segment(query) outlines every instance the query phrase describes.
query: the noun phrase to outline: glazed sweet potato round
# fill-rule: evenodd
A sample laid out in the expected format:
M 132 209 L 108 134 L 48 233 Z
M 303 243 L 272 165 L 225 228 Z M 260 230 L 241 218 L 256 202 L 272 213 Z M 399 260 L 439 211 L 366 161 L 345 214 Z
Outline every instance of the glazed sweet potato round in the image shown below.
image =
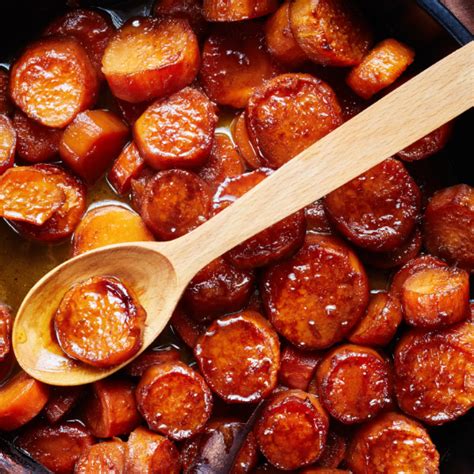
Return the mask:
M 17 144 L 17 134 L 15 129 L 10 119 L 5 115 L 0 114 L 0 175 L 4 173 L 7 169 L 13 166 L 15 153 Z
M 125 472 L 126 456 L 126 444 L 122 441 L 118 439 L 102 442 L 91 446 L 83 451 L 76 463 L 74 469 L 74 474 L 86 474 L 107 472 L 109 474 L 119 474 Z
M 189 348 L 194 349 L 195 346 L 199 338 L 207 329 L 207 322 L 199 322 L 189 316 L 183 309 L 180 304 L 175 310 L 170 321 L 173 330 L 183 341 Z
M 324 449 L 317 461 L 316 465 L 329 469 L 338 467 L 342 462 L 344 460 L 348 445 L 348 440 L 344 430 L 339 427 L 331 427 L 331 429 L 328 433 Z
M 54 37 L 43 39 L 30 45 L 15 63 L 11 71 L 10 90 L 12 98 L 18 107 L 31 118 L 46 126 L 56 128 L 62 128 L 68 125 L 78 113 L 92 106 L 95 101 L 98 90 L 98 79 L 94 68 L 84 48 L 75 40 L 71 38 L 59 38 Z
M 253 311 L 246 311 L 218 319 L 211 324 L 208 329 L 199 339 L 194 349 L 194 353 L 202 373 L 212 390 L 228 403 L 246 403 L 255 402 L 267 396 L 276 387 L 278 370 L 280 362 L 279 342 L 277 334 L 265 318 Z
M 258 444 L 263 454 L 272 464 L 278 468 L 286 470 L 296 469 L 316 461 L 322 452 L 326 441 L 329 419 L 315 396 L 300 390 L 288 390 L 280 393 L 273 397 L 262 413 L 255 429 Z
M 307 232 L 321 233 L 326 234 L 332 234 L 332 229 L 325 210 L 323 203 L 321 199 L 320 199 L 305 207 L 305 216 L 307 227 Z
M 47 403 L 44 408 L 43 414 L 49 422 L 49 423 L 54 424 L 63 419 L 75 407 L 85 391 L 85 386 L 65 386 L 63 387 L 53 387 Z
M 291 389 L 299 389 L 305 391 L 307 390 L 317 366 L 320 362 L 323 356 L 323 353 L 317 351 L 309 352 L 299 350 L 288 344 L 282 351 L 281 356 L 281 360 L 278 379 L 281 384 Z
M 167 362 L 152 367 L 145 372 L 136 389 L 136 397 L 139 410 L 149 427 L 153 430 L 163 434 L 177 441 L 189 438 L 202 430 L 211 415 L 212 407 L 212 395 L 207 385 L 201 375 L 181 362 Z
M 395 370 L 395 385 L 398 404 L 405 413 L 417 418 L 430 425 L 440 425 L 453 420 L 461 416 L 474 406 L 474 386 L 469 381 L 469 376 L 474 370 L 474 322 L 466 321 L 447 328 L 428 332 L 424 330 L 415 329 L 406 333 L 399 342 L 394 352 Z
M 401 162 L 390 158 L 327 195 L 324 200 L 325 209 L 337 229 L 354 244 L 371 251 L 382 252 L 393 250 L 407 239 L 414 229 L 420 209 L 421 201 L 420 190 Z
M 291 29 L 297 42 L 306 54 L 308 58 L 317 63 L 330 66 L 353 66 L 359 64 L 367 52 L 372 41 L 372 32 L 365 19 L 351 0 L 297 0 L 291 3 L 290 12 Z
M 254 89 L 279 73 L 280 69 L 267 50 L 263 30 L 258 24 L 249 23 L 242 25 L 227 25 L 223 27 L 215 28 L 204 44 L 202 56 L 202 63 L 200 73 L 200 79 L 206 93 L 211 99 L 219 104 L 239 108 L 244 108 Z
M 362 265 L 354 253 L 339 240 L 329 236 L 313 234 L 308 234 L 304 245 L 296 255 L 287 260 L 269 267 L 264 273 L 261 282 L 262 295 L 269 319 L 278 332 L 296 346 L 304 350 L 326 348 L 343 339 L 351 330 L 365 311 L 369 298 L 367 277 Z
M 388 361 L 374 350 L 366 347 L 348 344 L 340 346 L 333 350 L 322 359 L 317 368 L 315 373 L 319 398 L 323 406 L 332 417 L 345 424 L 361 423 L 374 417 L 391 402 L 392 390 L 392 374 Z
M 134 140 L 142 156 L 149 165 L 158 170 L 178 167 L 187 168 L 195 168 L 205 163 L 211 151 L 217 118 L 214 106 L 204 93 L 196 89 L 190 87 L 184 89 L 164 100 L 158 100 L 148 107 L 135 123 L 134 128 Z
M 141 377 L 146 371 L 150 367 L 166 362 L 181 361 L 181 352 L 177 349 L 171 346 L 166 346 L 165 348 L 161 348 L 148 350 L 142 353 L 129 364 L 125 369 L 125 373 L 133 377 Z
M 145 168 L 145 162 L 138 150 L 134 142 L 132 141 L 125 146 L 115 161 L 108 174 L 108 181 L 119 195 L 125 195 L 129 193 L 131 189 L 131 182 L 133 179 L 138 178 Z
M 299 211 L 266 229 L 230 250 L 226 255 L 227 259 L 238 268 L 247 269 L 265 266 L 285 258 L 294 253 L 303 243 L 306 228 L 304 215 L 304 211 Z M 213 198 L 213 209 L 215 213 L 220 212 L 258 184 L 271 174 L 271 170 L 262 168 L 226 179 L 218 188 Z
M 260 155 L 263 165 L 274 169 L 278 168 L 337 127 L 342 123 L 341 109 L 332 88 L 322 81 L 308 74 L 294 73 L 281 75 L 267 82 L 253 93 L 249 100 L 246 110 L 246 118 L 249 135 L 255 149 Z
M 159 17 L 172 17 L 186 19 L 195 33 L 198 37 L 202 37 L 207 30 L 207 26 L 208 26 L 203 14 L 202 0 L 156 0 L 153 9 L 154 16 Z
M 134 355 L 141 347 L 146 315 L 145 311 L 131 291 L 117 277 L 96 276 L 76 284 L 66 292 L 53 318 L 54 331 L 61 349 L 70 357 L 99 368 L 110 367 L 124 362 Z
M 164 18 L 158 19 L 141 17 L 132 19 L 123 25 L 109 42 L 102 58 L 102 71 L 106 78 L 112 93 L 120 99 L 133 103 L 147 101 L 171 94 L 190 84 L 196 76 L 199 68 L 200 56 L 197 38 L 186 20 L 178 18 Z
M 262 166 L 260 158 L 257 154 L 252 144 L 248 133 L 246 121 L 245 112 L 241 112 L 234 120 L 231 125 L 232 138 L 244 160 L 248 168 L 252 169 L 256 169 Z
M 464 184 L 458 184 L 435 193 L 428 204 L 424 217 L 424 243 L 429 252 L 471 271 L 474 269 L 474 187 Z
M 209 21 L 218 21 L 223 22 L 240 21 L 254 18 L 266 15 L 277 9 L 278 4 L 277 0 L 204 0 L 203 4 L 204 14 L 205 18 Z
M 389 412 L 362 426 L 355 434 L 346 457 L 347 464 L 354 474 L 362 474 L 380 472 L 407 472 L 431 474 L 437 474 L 439 470 L 439 455 L 426 430 L 418 423 L 398 413 Z

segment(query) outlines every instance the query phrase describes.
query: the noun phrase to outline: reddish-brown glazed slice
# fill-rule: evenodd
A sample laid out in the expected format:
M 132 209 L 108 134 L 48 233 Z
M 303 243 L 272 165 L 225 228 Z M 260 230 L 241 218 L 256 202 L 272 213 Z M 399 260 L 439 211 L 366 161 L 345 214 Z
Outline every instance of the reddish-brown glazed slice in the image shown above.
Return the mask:
M 11 102 L 9 92 L 9 74 L 7 70 L 0 66 L 0 114 L 10 115 L 13 110 L 13 105 Z
M 469 314 L 469 274 L 464 270 L 454 267 L 436 268 L 419 270 L 405 280 L 401 293 L 401 299 L 405 321 L 413 326 L 429 329 L 436 329 L 459 322 L 467 318 Z
M 15 153 L 17 145 L 17 134 L 15 129 L 10 119 L 6 115 L 0 114 L 0 175 L 5 172 L 8 168 L 12 167 L 14 162 Z
M 171 240 L 186 234 L 206 221 L 210 213 L 210 193 L 207 183 L 193 173 L 183 170 L 174 169 L 160 172 L 148 181 L 144 190 L 141 206 L 140 213 L 146 224 L 158 240 Z
M 142 427 L 137 427 L 130 435 L 127 444 L 127 457 L 125 470 L 123 472 L 129 474 L 142 474 L 146 473 L 167 474 L 180 474 L 180 467 L 179 452 L 172 441 L 168 440 L 167 438 Z M 179 406 L 175 407 L 179 410 Z
M 243 403 L 256 402 L 268 396 L 276 386 L 280 357 L 278 336 L 268 321 L 259 314 L 253 311 L 246 311 L 220 318 L 213 322 L 198 341 L 194 349 L 194 353 L 202 373 L 205 379 L 214 392 L 227 402 L 232 403 Z
M 182 362 L 166 362 L 149 368 L 142 377 L 137 387 L 136 396 L 139 410 L 151 429 L 178 441 L 189 438 L 202 430 L 211 415 L 212 407 L 212 394 L 202 376 Z
M 16 151 L 19 158 L 29 163 L 39 163 L 49 161 L 57 156 L 59 149 L 59 144 L 63 131 L 47 127 L 31 119 L 21 111 L 17 110 L 13 117 L 13 125 L 16 131 L 17 137 L 17 146 Z
M 332 234 L 332 229 L 329 222 L 323 203 L 321 199 L 319 199 L 311 204 L 305 208 L 305 216 L 306 220 L 307 232 L 321 233 L 326 234 Z
M 402 319 L 402 308 L 398 298 L 385 291 L 381 291 L 371 295 L 368 307 L 365 314 L 357 324 L 351 333 L 348 338 L 352 343 L 373 346 L 385 346 L 391 341 Z
M 387 360 L 374 350 L 366 347 L 348 344 L 334 349 L 322 359 L 316 370 L 316 379 L 319 398 L 324 407 L 332 417 L 345 424 L 361 423 L 374 417 L 390 404 L 393 390 L 391 368 Z
M 330 469 L 338 467 L 342 462 L 344 460 L 347 449 L 348 440 L 346 435 L 340 433 L 340 429 L 332 427 L 328 433 L 324 449 L 317 461 L 316 465 Z
M 433 474 L 439 474 L 439 455 L 427 432 L 422 425 L 398 413 L 388 412 L 362 426 L 355 434 L 350 445 L 346 460 L 348 466 L 354 474 L 360 474 L 380 472 L 403 472 Z
M 73 38 L 59 38 L 53 37 L 43 39 L 30 45 L 15 63 L 11 71 L 10 86 L 11 96 L 18 107 L 31 118 L 46 126 L 56 128 L 62 128 L 68 125 L 78 113 L 92 106 L 95 101 L 98 90 L 98 79 L 94 68 L 84 48 Z
M 219 419 L 209 422 L 206 426 L 203 433 L 199 434 L 186 442 L 183 446 L 181 453 L 182 468 L 184 474 L 192 474 L 198 472 L 202 467 L 203 462 L 207 463 L 207 468 L 215 471 L 211 472 L 223 472 L 225 459 L 222 455 L 217 457 L 214 453 L 229 453 L 235 437 L 244 427 L 243 423 L 233 419 Z M 245 474 L 253 472 L 253 469 L 257 463 L 258 457 L 258 450 L 254 434 L 251 432 L 247 437 L 237 455 L 233 467 L 228 474 Z
M 131 180 L 140 176 L 141 172 L 145 169 L 145 162 L 138 150 L 138 149 L 133 141 L 124 147 L 119 156 L 118 156 L 108 174 L 108 180 L 115 190 L 120 195 L 125 195 L 129 193 L 131 189 Z
M 74 468 L 74 474 L 121 474 L 125 473 L 126 461 L 126 444 L 119 439 L 116 439 L 99 443 L 84 449 L 81 455 L 77 461 Z
M 137 177 L 132 179 L 130 183 L 131 190 L 130 195 L 130 202 L 133 209 L 140 213 L 141 213 L 141 208 L 145 193 L 144 192 L 148 183 L 157 173 L 156 171 L 146 166 L 142 171 L 141 171 Z
M 204 93 L 189 86 L 166 99 L 157 101 L 147 108 L 134 124 L 134 139 L 137 146 L 146 163 L 158 170 L 179 167 L 194 168 L 204 164 L 211 151 L 217 119 L 214 105 Z
M 401 409 L 407 414 L 417 418 L 430 425 L 440 425 L 451 421 L 463 415 L 474 406 L 474 386 L 469 378 L 474 370 L 474 322 L 469 320 L 444 329 L 429 332 L 425 330 L 415 329 L 406 333 L 397 345 L 394 355 L 396 376 L 395 385 L 398 403 Z
M 286 1 L 279 8 L 267 21 L 265 25 L 266 42 L 270 53 L 282 64 L 291 68 L 295 68 L 302 65 L 306 61 L 307 56 L 296 41 L 291 30 L 289 13 L 290 7 L 290 2 Z
M 29 168 L 35 169 L 46 175 L 53 184 L 56 192 L 60 191 L 64 194 L 65 198 L 59 208 L 57 208 L 49 219 L 42 225 L 34 225 L 29 223 L 17 222 L 11 223 L 20 234 L 28 238 L 42 242 L 56 242 L 70 237 L 78 225 L 85 211 L 86 205 L 86 189 L 81 180 L 57 166 L 46 164 L 38 164 Z
M 237 108 L 244 108 L 250 96 L 255 88 L 259 86 L 265 81 L 278 74 L 280 69 L 267 50 L 263 30 L 259 24 L 249 23 L 230 25 L 216 27 L 204 43 L 200 76 L 201 82 L 208 96 L 217 103 Z
M 189 347 L 193 349 L 195 346 L 199 338 L 207 329 L 207 324 L 203 322 L 198 322 L 193 318 L 192 318 L 183 310 L 181 306 L 178 306 L 175 310 L 170 321 L 172 327 L 177 334 L 185 343 Z
M 209 184 L 211 188 L 215 189 L 227 178 L 237 176 L 245 172 L 245 168 L 244 163 L 236 148 L 229 137 L 229 136 L 220 133 L 215 134 L 211 152 L 206 162 L 198 171 L 198 175 Z
M 245 112 L 242 112 L 234 119 L 231 125 L 231 130 L 233 139 L 248 168 L 252 169 L 256 169 L 262 166 L 260 158 L 255 151 L 248 134 Z
M 153 236 L 144 223 L 140 216 L 133 211 L 119 205 L 103 205 L 89 210 L 84 216 L 74 232 L 72 247 L 72 256 L 79 255 L 93 249 L 117 243 L 144 241 L 154 241 Z
M 311 468 L 306 468 L 299 471 L 299 474 L 352 474 L 351 471 L 350 471 L 343 469 L 332 468 L 324 467 L 309 467 Z
M 234 265 L 243 269 L 248 269 L 265 266 L 285 258 L 294 253 L 303 243 L 306 228 L 306 224 L 303 211 L 299 211 L 268 228 L 235 247 L 226 254 L 226 258 Z M 218 188 L 213 198 L 213 207 L 214 213 L 220 212 L 258 184 L 271 174 L 272 170 L 261 168 L 225 180 Z
M 134 355 L 140 349 L 146 317 L 146 313 L 139 303 L 135 295 L 117 277 L 103 276 L 96 276 L 76 284 L 66 292 L 53 318 L 54 329 L 60 346 L 68 356 L 93 366 L 101 368 L 110 367 L 124 362 Z
M 83 415 L 85 423 L 93 435 L 99 438 L 108 438 L 121 435 L 126 435 L 140 424 L 141 419 L 137 409 L 134 393 L 135 385 L 127 379 L 119 378 L 108 378 L 95 382 L 92 386 L 92 395 L 85 400 Z
M 70 387 L 53 387 L 48 401 L 44 408 L 44 414 L 49 423 L 53 424 L 64 418 L 76 405 L 84 392 L 84 386 L 72 386 Z
M 203 15 L 202 1 L 198 0 L 157 0 L 154 5 L 153 10 L 153 14 L 157 17 L 171 17 L 186 19 L 197 36 L 200 37 L 207 31 L 207 23 Z
M 393 250 L 405 241 L 414 229 L 418 215 L 420 211 L 421 197 L 419 188 L 402 163 L 394 159 L 390 158 L 353 180 L 327 195 L 324 200 L 325 209 L 336 227 L 345 237 L 358 246 L 371 251 L 382 252 Z
M 331 87 L 322 81 L 308 74 L 294 73 L 281 75 L 268 81 L 262 86 L 255 90 L 249 100 L 246 110 L 246 118 L 249 135 L 255 149 L 260 155 L 263 165 L 274 169 L 278 168 L 337 127 L 342 123 L 341 110 L 335 94 Z
M 315 396 L 300 390 L 289 390 L 275 395 L 265 408 L 257 424 L 255 431 L 258 445 L 263 454 L 275 467 L 286 470 L 296 469 L 312 463 L 317 460 L 323 451 L 327 436 L 329 419 Z
M 354 67 L 349 74 L 347 78 L 348 85 L 360 96 L 365 99 L 368 99 L 393 83 L 398 79 L 413 61 L 415 55 L 413 50 L 404 44 L 394 39 L 390 38 L 384 40 L 376 45 L 364 58 L 361 63 Z
M 197 273 L 188 285 L 183 294 L 183 302 L 192 317 L 199 322 L 204 321 L 208 321 L 223 314 L 237 311 L 245 307 L 249 300 L 254 289 L 255 275 L 251 270 L 245 270 L 236 268 L 221 257 L 209 264 Z
M 282 385 L 292 389 L 298 389 L 306 391 L 312 378 L 316 368 L 322 358 L 322 354 L 318 352 L 304 352 L 297 349 L 290 345 L 288 345 L 282 350 L 280 367 L 278 376 L 278 380 Z
M 353 66 L 360 63 L 370 47 L 372 40 L 372 34 L 371 29 L 355 4 L 349 0 L 295 0 L 290 7 L 290 22 L 292 31 L 296 41 L 310 59 L 317 63 L 330 66 Z
M 59 146 L 59 153 L 66 164 L 78 175 L 89 183 L 93 183 L 103 174 L 120 152 L 126 140 L 128 133 L 128 128 L 123 121 L 113 114 L 105 110 L 89 110 L 79 114 L 63 133 Z
M 57 35 L 73 37 L 80 42 L 88 54 L 99 78 L 103 79 L 101 68 L 102 57 L 109 41 L 113 36 L 115 29 L 109 17 L 101 11 L 84 9 L 75 9 L 68 12 L 50 23 L 44 32 L 45 36 Z
M 65 194 L 63 190 L 56 185 L 56 183 L 46 171 L 35 167 L 25 167 L 9 168 L 0 178 L 0 216 L 14 221 L 28 223 L 38 226 L 44 225 L 65 202 Z
M 278 6 L 278 0 L 204 0 L 203 3 L 204 16 L 209 21 L 227 22 L 238 21 L 264 16 L 276 10 Z
M 454 122 L 448 122 L 424 137 L 418 140 L 411 145 L 397 153 L 397 157 L 405 161 L 410 162 L 425 159 L 439 152 L 445 147 L 452 135 Z
M 5 361 L 7 357 L 11 352 L 11 341 L 12 321 L 13 323 L 10 307 L 0 302 L 0 364 Z
M 424 242 L 428 251 L 436 255 L 462 267 L 469 271 L 474 270 L 474 188 L 466 184 L 459 184 L 436 192 L 431 199 L 426 209 L 424 217 Z
M 367 276 L 363 267 L 354 252 L 339 240 L 329 236 L 313 234 L 308 234 L 305 243 L 299 252 L 291 258 L 268 268 L 264 273 L 261 282 L 262 295 L 269 318 L 277 331 L 297 347 L 305 350 L 326 348 L 343 339 L 351 330 L 365 311 L 369 297 Z
M 73 472 L 75 464 L 83 451 L 91 447 L 94 443 L 94 438 L 80 422 L 76 421 L 67 421 L 57 425 L 52 426 L 41 423 L 30 427 L 20 435 L 16 442 L 18 446 L 28 453 L 31 457 L 56 474 L 68 474 Z
M 135 359 L 124 369 L 127 374 L 134 377 L 141 377 L 148 368 L 166 362 L 181 361 L 181 352 L 173 347 L 169 346 L 162 349 L 154 349 L 148 350 L 140 355 Z
M 199 68 L 200 56 L 197 38 L 186 20 L 177 18 L 136 18 L 130 20 L 123 26 L 119 30 L 109 42 L 102 58 L 102 71 L 106 78 L 112 93 L 120 99 L 134 103 L 146 101 L 171 94 L 190 84 L 196 76 Z

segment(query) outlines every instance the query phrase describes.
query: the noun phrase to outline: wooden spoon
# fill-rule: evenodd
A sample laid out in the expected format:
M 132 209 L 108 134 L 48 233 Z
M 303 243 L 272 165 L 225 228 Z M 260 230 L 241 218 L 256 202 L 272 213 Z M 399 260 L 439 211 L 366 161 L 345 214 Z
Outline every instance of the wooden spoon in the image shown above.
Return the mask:
M 403 85 L 310 147 L 270 176 L 232 205 L 192 232 L 178 239 L 168 242 L 119 244 L 98 249 L 69 260 L 47 274 L 30 290 L 18 312 L 13 329 L 13 341 L 16 357 L 22 368 L 38 380 L 55 385 L 71 385 L 86 384 L 105 377 L 121 368 L 126 364 L 106 370 L 100 370 L 77 362 L 64 355 L 52 338 L 51 319 L 65 292 L 74 284 L 95 275 L 114 275 L 124 280 L 137 292 L 141 303 L 147 311 L 147 321 L 143 342 L 142 351 L 153 342 L 167 324 L 182 293 L 191 278 L 204 266 L 236 245 L 349 181 L 468 109 L 474 104 L 474 42 L 461 48 Z

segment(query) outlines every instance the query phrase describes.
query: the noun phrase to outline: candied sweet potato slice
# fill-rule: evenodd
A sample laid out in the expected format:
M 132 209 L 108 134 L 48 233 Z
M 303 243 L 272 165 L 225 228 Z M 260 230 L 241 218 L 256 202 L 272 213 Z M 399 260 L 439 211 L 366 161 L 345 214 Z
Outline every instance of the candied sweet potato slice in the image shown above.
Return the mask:
M 343 339 L 358 321 L 366 309 L 369 297 L 367 276 L 363 267 L 354 252 L 339 240 L 326 235 L 308 234 L 304 245 L 293 257 L 269 267 L 264 273 L 261 282 L 262 295 L 269 318 L 276 330 L 296 346 L 305 350 L 326 348 Z
M 87 52 L 96 71 L 100 79 L 103 79 L 101 68 L 102 57 L 109 41 L 112 37 L 115 31 L 112 21 L 103 11 L 77 8 L 66 13 L 53 21 L 49 24 L 44 32 L 44 36 L 67 36 L 72 37 L 79 41 Z
M 206 323 L 197 321 L 189 316 L 179 305 L 175 310 L 170 321 L 173 329 L 177 334 L 185 343 L 189 347 L 193 349 L 195 346 L 199 338 L 207 329 Z
M 425 428 L 420 424 L 398 413 L 388 412 L 362 426 L 355 434 L 350 445 L 345 461 L 353 473 L 392 472 L 407 472 L 433 474 L 439 473 L 439 455 Z
M 237 311 L 243 308 L 248 303 L 254 288 L 255 277 L 254 273 L 250 270 L 239 269 L 230 264 L 224 259 L 220 257 L 209 264 L 197 273 L 188 285 L 183 294 L 183 302 L 193 318 L 198 321 L 207 321 L 223 314 Z
M 307 390 L 317 366 L 322 358 L 322 354 L 318 352 L 304 352 L 289 345 L 282 350 L 280 367 L 279 372 L 278 379 L 281 384 L 291 389 L 299 389 L 305 391 Z
M 0 302 L 0 364 L 5 361 L 7 357 L 11 352 L 11 342 L 12 320 L 11 309 L 6 305 Z
M 78 113 L 92 106 L 95 101 L 98 90 L 98 79 L 94 68 L 84 48 L 74 38 L 60 38 L 52 37 L 40 40 L 30 45 L 13 66 L 11 73 L 10 84 L 11 96 L 18 107 L 31 118 L 46 126 L 56 128 L 62 128 L 68 125 Z
M 428 204 L 424 217 L 424 243 L 429 252 L 450 262 L 458 265 L 469 271 L 474 270 L 474 188 L 466 184 L 460 184 L 440 190 L 435 193 Z
M 110 183 L 119 195 L 125 195 L 129 193 L 131 189 L 131 183 L 132 179 L 138 178 L 143 170 L 145 169 L 145 162 L 138 150 L 138 149 L 133 141 L 124 147 L 119 156 L 118 156 L 108 174 L 108 179 Z
M 67 355 L 95 367 L 110 367 L 124 362 L 135 354 L 141 347 L 146 314 L 133 293 L 116 277 L 96 276 L 76 284 L 66 292 L 53 318 L 53 326 L 60 346 Z
M 179 474 L 180 470 L 179 452 L 173 442 L 169 440 L 165 437 L 139 426 L 131 433 L 127 443 L 127 456 L 126 467 L 124 471 L 128 474 L 160 473 L 167 474 Z
M 348 85 L 360 96 L 365 99 L 368 99 L 393 83 L 397 80 L 414 60 L 414 51 L 404 44 L 394 39 L 390 38 L 384 40 L 376 45 L 364 58 L 361 63 L 354 67 L 349 74 L 347 78 Z
M 267 396 L 276 386 L 280 357 L 278 336 L 266 319 L 254 311 L 245 311 L 217 319 L 199 339 L 194 349 L 194 353 L 204 378 L 215 393 L 228 403 L 249 403 L 258 401 Z
M 174 169 L 160 172 L 148 181 L 145 188 L 140 212 L 146 224 L 158 240 L 171 240 L 186 234 L 207 220 L 210 212 L 210 195 L 208 185 L 203 180 L 193 173 L 187 171 Z
M 156 0 L 153 9 L 153 14 L 157 17 L 172 17 L 186 19 L 197 36 L 200 37 L 207 31 L 207 23 L 203 14 L 202 0 Z
M 151 179 L 157 174 L 156 171 L 146 166 L 142 171 L 141 171 L 137 177 L 133 178 L 130 183 L 131 190 L 130 195 L 130 199 L 132 208 L 141 214 L 141 210 L 142 204 L 144 199 L 146 186 Z
M 13 108 L 13 104 L 11 102 L 9 92 L 9 74 L 7 70 L 0 66 L 0 114 L 8 115 L 12 112 Z
M 4 173 L 7 169 L 13 167 L 15 153 L 17 145 L 17 134 L 15 129 L 13 126 L 11 121 L 6 115 L 0 114 L 0 175 Z
M 157 101 L 147 108 L 135 123 L 134 128 L 134 140 L 142 156 L 149 165 L 158 170 L 178 167 L 193 168 L 203 165 L 211 150 L 217 119 L 214 106 L 204 93 L 189 86 L 166 99 Z
M 229 22 L 236 21 L 240 21 L 264 16 L 276 10 L 278 6 L 278 0 L 204 0 L 203 4 L 204 16 L 209 21 Z
M 394 159 L 390 158 L 327 195 L 324 200 L 325 209 L 336 227 L 345 237 L 355 244 L 370 251 L 383 252 L 393 250 L 407 239 L 415 227 L 421 204 L 421 196 L 419 188 L 402 163 Z
M 198 71 L 200 59 L 199 47 L 196 36 L 186 20 L 178 18 L 134 18 L 123 25 L 109 42 L 105 50 L 102 60 L 102 70 L 113 94 L 120 99 L 133 103 L 146 101 L 171 94 L 190 84 L 195 78 Z
M 321 233 L 326 234 L 332 234 L 332 229 L 324 207 L 322 199 L 320 199 L 305 207 L 305 215 L 307 227 L 307 232 Z
M 75 465 L 74 474 L 99 474 L 103 473 L 112 474 L 124 474 L 126 465 L 126 444 L 119 439 L 112 440 L 96 444 L 84 449 L 81 455 Z
M 430 331 L 414 329 L 406 333 L 399 342 L 394 353 L 395 369 L 395 386 L 398 403 L 401 409 L 409 415 L 417 418 L 430 425 L 440 425 L 458 418 L 474 406 L 474 387 L 469 378 L 474 370 L 474 321 L 466 321 L 444 329 Z
M 402 308 L 399 299 L 385 291 L 372 294 L 365 314 L 357 324 L 348 338 L 352 343 L 370 346 L 385 346 L 391 341 L 395 334 L 398 327 L 402 320 Z
M 128 128 L 123 121 L 112 113 L 105 110 L 89 110 L 79 114 L 66 129 L 63 134 L 59 146 L 59 153 L 66 164 L 78 175 L 90 183 L 95 182 L 106 170 L 118 155 L 126 140 L 128 133 Z
M 140 216 L 133 211 L 119 205 L 103 205 L 105 206 L 94 207 L 86 213 L 74 232 L 72 252 L 73 256 L 79 255 L 90 250 L 117 243 L 143 241 L 154 241 L 153 236 L 144 223 Z
M 21 434 L 16 443 L 32 457 L 51 471 L 58 474 L 68 474 L 73 472 L 74 466 L 83 451 L 91 447 L 95 441 L 94 438 L 79 421 L 67 421 L 57 425 L 51 426 L 44 424 L 39 424 L 29 428 Z
M 156 365 L 148 369 L 141 379 L 137 387 L 136 396 L 139 410 L 151 429 L 178 441 L 189 438 L 202 430 L 210 416 L 212 408 L 212 395 L 207 385 L 201 375 L 181 362 L 175 361 Z
M 44 414 L 49 423 L 53 424 L 64 418 L 76 405 L 84 392 L 84 386 L 72 386 L 70 387 L 53 387 L 47 403 L 44 408 Z
M 135 359 L 125 368 L 125 372 L 132 377 L 141 377 L 148 368 L 166 362 L 181 361 L 181 354 L 179 350 L 170 346 L 165 348 L 148 350 L 141 354 Z
M 264 409 L 255 429 L 257 441 L 261 451 L 268 460 L 276 467 L 286 470 L 296 469 L 310 464 L 318 459 L 322 452 L 325 444 L 328 430 L 329 419 L 315 396 L 300 390 L 290 390 L 280 393 L 273 398 Z
M 341 434 L 341 430 L 332 427 L 328 434 L 323 451 L 317 461 L 316 465 L 330 469 L 338 467 L 344 459 L 347 449 L 347 437 L 343 434 Z
M 200 79 L 206 93 L 211 99 L 219 104 L 239 108 L 244 108 L 254 89 L 279 73 L 281 68 L 277 64 L 267 50 L 263 30 L 258 24 L 249 23 L 242 25 L 228 25 L 215 28 L 204 44 L 202 56 L 202 63 L 200 73 Z
M 402 286 L 401 297 L 405 321 L 412 326 L 433 329 L 454 324 L 467 318 L 469 314 L 469 275 L 466 271 L 453 267 L 445 268 L 431 268 L 419 270 L 407 278 Z
M 274 169 L 278 168 L 318 140 L 339 126 L 342 122 L 341 110 L 335 94 L 331 87 L 322 81 L 308 74 L 293 73 L 281 75 L 267 82 L 253 93 L 247 105 L 246 116 L 248 132 L 255 149 L 260 155 L 263 165 Z
M 262 167 L 260 158 L 255 151 L 248 134 L 245 112 L 241 112 L 234 120 L 231 125 L 232 137 L 240 153 L 244 159 L 247 165 L 251 169 Z
M 372 40 L 372 32 L 364 17 L 351 0 L 296 0 L 290 4 L 290 22 L 292 31 L 296 41 L 310 59 L 317 63 L 330 66 L 353 66 L 360 63 L 370 47 Z
M 292 68 L 300 66 L 307 60 L 307 56 L 296 41 L 291 30 L 289 13 L 290 9 L 290 1 L 285 1 L 279 8 L 267 21 L 265 25 L 266 42 L 270 53 L 282 64 Z
M 135 385 L 127 379 L 119 378 L 108 378 L 108 379 L 96 381 L 92 386 L 92 396 L 87 398 L 83 410 L 83 415 L 85 423 L 93 435 L 99 438 L 108 438 L 127 434 L 139 425 L 141 419 L 137 409 L 134 393 Z
M 59 144 L 63 131 L 47 127 L 31 119 L 23 113 L 17 110 L 13 117 L 13 125 L 17 134 L 17 156 L 28 163 L 39 163 L 49 161 L 56 157 L 59 151 Z
M 22 426 L 34 418 L 43 408 L 48 400 L 50 387 L 34 379 L 24 372 L 20 371 L 0 387 L 0 431 L 12 431 Z
M 10 220 L 28 223 L 38 226 L 46 223 L 53 215 L 65 202 L 65 194 L 63 190 L 57 186 L 55 181 L 51 178 L 49 174 L 38 168 L 25 166 L 8 169 L 0 178 L 0 216 Z
M 391 368 L 387 360 L 371 348 L 351 344 L 347 344 L 338 347 L 325 356 L 319 364 L 316 370 L 316 379 L 319 398 L 323 406 L 332 417 L 345 424 L 351 424 L 363 422 L 374 417 L 390 404 L 393 390 Z
M 306 224 L 303 211 L 299 211 L 282 220 L 235 247 L 226 254 L 226 258 L 234 265 L 239 268 L 246 269 L 261 267 L 280 260 L 294 253 L 303 243 L 306 228 Z M 262 168 L 250 172 L 226 179 L 219 187 L 213 198 L 213 204 L 214 212 L 219 212 L 227 207 L 271 174 L 271 170 Z

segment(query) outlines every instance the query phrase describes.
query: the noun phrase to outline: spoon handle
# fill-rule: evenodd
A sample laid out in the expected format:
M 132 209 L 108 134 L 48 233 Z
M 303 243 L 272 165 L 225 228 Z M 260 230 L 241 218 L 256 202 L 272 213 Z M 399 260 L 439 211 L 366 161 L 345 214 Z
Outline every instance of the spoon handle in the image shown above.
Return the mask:
M 194 272 L 243 241 L 325 195 L 366 171 L 470 108 L 474 103 L 474 42 L 470 42 L 430 67 L 374 104 L 298 155 L 230 206 L 189 234 L 175 241 L 179 258 L 174 260 L 184 276 L 191 278 Z

